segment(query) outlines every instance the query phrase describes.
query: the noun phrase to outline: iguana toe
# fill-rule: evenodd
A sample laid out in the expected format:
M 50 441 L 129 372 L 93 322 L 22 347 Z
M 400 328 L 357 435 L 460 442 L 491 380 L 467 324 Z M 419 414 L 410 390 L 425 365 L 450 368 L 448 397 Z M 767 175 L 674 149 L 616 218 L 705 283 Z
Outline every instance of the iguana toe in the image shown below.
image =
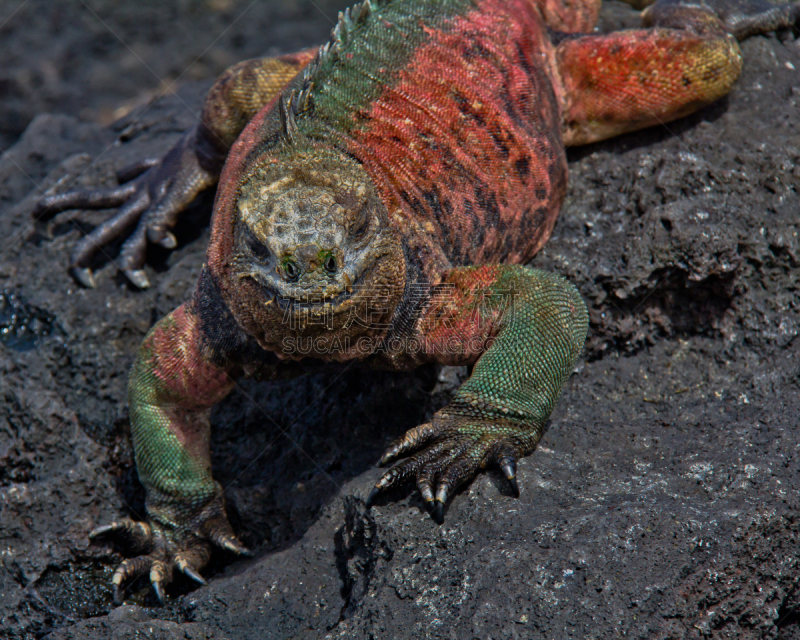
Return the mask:
M 157 523 L 140 522 L 124 519 L 95 529 L 88 535 L 92 539 L 110 535 L 120 540 L 129 549 L 140 555 L 124 560 L 116 569 L 112 578 L 115 604 L 121 604 L 124 599 L 125 587 L 147 573 L 157 599 L 162 605 L 165 601 L 165 589 L 173 580 L 176 569 L 202 586 L 207 583 L 200 573 L 210 560 L 212 544 L 240 555 L 251 555 L 232 532 L 226 518 L 212 511 L 211 515 L 201 514 L 193 522 L 202 521 L 194 534 L 190 533 L 192 521 L 178 533 L 174 530 L 166 530 Z
M 183 574 L 192 579 L 201 585 L 206 585 L 207 581 L 197 572 L 183 555 L 177 554 L 175 560 L 175 565 Z
M 109 524 L 98 527 L 91 531 L 88 536 L 91 540 L 111 534 L 120 539 L 126 546 L 135 551 L 143 551 L 151 548 L 153 535 L 151 525 L 146 522 L 136 521 L 126 518 L 119 521 L 115 521 Z
M 400 462 L 387 471 L 376 484 L 367 501 L 367 507 L 371 506 L 379 493 L 413 478 L 433 519 L 438 523 L 442 524 L 445 507 L 452 494 L 463 484 L 489 465 L 499 466 L 504 475 L 508 479 L 515 497 L 519 497 L 519 488 L 516 478 L 516 462 L 521 454 L 521 444 L 516 441 L 514 430 L 506 421 L 492 429 L 491 420 L 483 420 L 457 415 L 438 415 L 433 421 L 410 430 L 387 449 L 380 462 L 384 463 L 404 454 L 413 453 L 409 458 Z
M 88 289 L 92 289 L 96 287 L 96 282 L 93 271 L 87 267 L 72 267 L 71 272 L 76 281 L 82 286 Z
M 380 461 L 380 465 L 385 465 L 394 460 L 424 445 L 436 436 L 436 431 L 431 423 L 425 423 L 407 431 L 403 436 L 395 441 L 384 453 Z
M 34 219 L 40 221 L 46 221 L 63 211 L 70 210 L 118 207 L 125 203 L 136 191 L 136 183 L 130 183 L 107 189 L 79 190 L 44 196 L 34 207 L 31 214 Z
M 161 161 L 161 157 L 146 157 L 124 167 L 116 172 L 117 179 L 120 184 L 130 182 L 145 172 L 152 167 L 159 164 Z
M 128 280 L 136 287 L 140 289 L 145 289 L 150 287 L 150 281 L 143 269 L 126 269 L 122 272 Z
M 123 585 L 127 582 L 136 578 L 149 568 L 149 558 L 143 557 L 137 557 L 124 560 L 117 568 L 112 577 L 112 583 L 114 588 L 113 601 L 115 605 L 119 605 L 123 603 L 124 599 L 124 594 Z
M 509 457 L 505 457 L 500 460 L 499 465 L 501 470 L 508 481 L 516 498 L 520 496 L 520 492 L 516 476 L 516 460 Z

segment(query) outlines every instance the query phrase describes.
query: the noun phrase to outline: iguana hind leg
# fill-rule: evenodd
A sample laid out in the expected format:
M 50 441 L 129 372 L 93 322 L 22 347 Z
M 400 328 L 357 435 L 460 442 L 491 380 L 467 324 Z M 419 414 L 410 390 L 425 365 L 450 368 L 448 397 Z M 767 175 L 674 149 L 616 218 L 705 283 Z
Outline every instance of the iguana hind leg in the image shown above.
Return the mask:
M 800 2 L 776 4 L 763 0 L 704 0 L 688 3 L 684 0 L 660 0 L 643 12 L 643 25 L 655 28 L 623 31 L 607 34 L 569 37 L 560 42 L 557 49 L 565 144 L 569 146 L 590 143 L 646 127 L 665 123 L 693 112 L 727 94 L 741 71 L 742 59 L 736 39 L 794 24 L 800 14 Z

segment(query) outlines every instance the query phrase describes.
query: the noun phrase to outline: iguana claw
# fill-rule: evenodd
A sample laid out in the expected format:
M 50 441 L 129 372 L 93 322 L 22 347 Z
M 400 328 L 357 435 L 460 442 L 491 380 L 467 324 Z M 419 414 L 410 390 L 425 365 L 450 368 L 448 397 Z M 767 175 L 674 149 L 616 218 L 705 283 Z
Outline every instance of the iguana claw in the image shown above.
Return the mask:
M 117 261 L 120 269 L 134 286 L 141 289 L 149 287 L 150 283 L 143 269 L 148 241 L 169 250 L 177 247 L 177 239 L 168 229 L 174 226 L 179 215 L 199 192 L 216 184 L 216 175 L 201 167 L 195 153 L 195 130 L 190 130 L 163 159 L 146 159 L 120 171 L 117 178 L 125 183 L 113 188 L 74 191 L 46 196 L 37 203 L 32 213 L 34 219 L 46 221 L 64 210 L 117 208 L 117 212 L 92 230 L 74 246 L 70 260 L 70 266 L 74 277 L 84 287 L 91 288 L 95 287 L 95 278 L 89 266 L 95 255 L 116 239 L 127 236 Z
M 371 506 L 380 492 L 414 479 L 432 518 L 439 524 L 443 524 L 445 507 L 453 492 L 487 466 L 498 466 L 508 480 L 515 497 L 519 497 L 519 489 L 516 477 L 516 460 L 533 448 L 538 437 L 529 430 L 518 429 L 507 421 L 448 414 L 440 411 L 432 421 L 410 430 L 388 448 L 381 458 L 382 465 L 404 454 L 415 453 L 386 472 L 376 484 L 367 500 L 367 507 Z
M 126 585 L 147 573 L 157 599 L 163 605 L 165 601 L 165 587 L 172 582 L 176 569 L 202 586 L 208 583 L 199 572 L 209 561 L 213 544 L 239 555 L 252 555 L 229 530 L 230 526 L 227 521 L 221 522 L 205 521 L 201 529 L 208 530 L 208 534 L 183 535 L 183 540 L 170 540 L 176 536 L 170 532 L 163 531 L 160 525 L 124 519 L 94 529 L 89 535 L 90 539 L 108 535 L 119 536 L 125 545 L 140 555 L 124 560 L 116 569 L 112 577 L 114 604 L 122 604 Z

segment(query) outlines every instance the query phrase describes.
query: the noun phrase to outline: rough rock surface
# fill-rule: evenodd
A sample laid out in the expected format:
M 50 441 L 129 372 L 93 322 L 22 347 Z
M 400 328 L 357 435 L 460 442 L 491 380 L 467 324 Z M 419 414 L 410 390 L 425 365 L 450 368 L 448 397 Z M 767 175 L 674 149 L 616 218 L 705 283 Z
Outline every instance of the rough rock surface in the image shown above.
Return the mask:
M 165 608 L 155 608 L 144 583 L 133 586 L 125 606 L 113 609 L 108 581 L 120 554 L 85 538 L 92 527 L 121 515 L 142 513 L 142 493 L 132 465 L 125 400 L 126 369 L 148 326 L 187 297 L 203 259 L 211 197 L 202 198 L 179 231 L 180 248 L 169 256 L 153 250 L 150 260 L 151 291 L 132 291 L 116 273 L 113 250 L 104 259 L 95 291 L 80 289 L 65 273 L 70 247 L 103 213 L 62 214 L 49 229 L 34 228 L 28 215 L 35 197 L 58 184 L 114 184 L 114 171 L 137 158 L 163 152 L 192 121 L 207 83 L 185 84 L 177 96 L 138 108 L 109 128 L 64 115 L 39 115 L 0 162 L 0 434 L 0 637 L 9 638 L 393 638 L 800 638 L 800 518 L 797 513 L 800 395 L 800 134 L 800 39 L 785 34 L 746 41 L 743 76 L 728 99 L 686 120 L 570 153 L 571 191 L 553 238 L 533 263 L 565 274 L 578 285 L 591 310 L 590 336 L 584 357 L 561 398 L 540 448 L 520 464 L 521 499 L 514 499 L 498 473 L 485 474 L 454 498 L 442 527 L 434 525 L 411 488 L 388 496 L 367 512 L 362 501 L 381 471 L 372 465 L 388 442 L 447 402 L 465 372 L 428 367 L 412 374 L 366 373 L 352 366 L 278 384 L 247 383 L 214 411 L 213 470 L 225 489 L 234 526 L 257 554 L 252 560 L 215 557 L 208 587 L 175 584 Z M 272 25 L 276 43 L 285 50 L 317 41 L 328 25 L 322 14 L 299 26 Z M 627 9 L 612 3 L 604 11 L 604 29 L 635 20 Z M 307 34 L 303 43 L 280 34 Z

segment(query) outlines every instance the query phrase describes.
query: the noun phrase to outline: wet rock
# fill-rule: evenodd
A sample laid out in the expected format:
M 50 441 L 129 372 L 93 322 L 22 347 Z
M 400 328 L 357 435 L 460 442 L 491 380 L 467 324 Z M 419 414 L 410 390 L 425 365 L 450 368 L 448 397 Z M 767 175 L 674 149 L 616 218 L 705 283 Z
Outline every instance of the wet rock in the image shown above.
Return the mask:
M 11 349 L 22 350 L 33 349 L 41 338 L 51 335 L 54 329 L 55 318 L 45 310 L 34 307 L 27 303 L 22 296 L 9 291 L 0 291 L 0 342 Z

